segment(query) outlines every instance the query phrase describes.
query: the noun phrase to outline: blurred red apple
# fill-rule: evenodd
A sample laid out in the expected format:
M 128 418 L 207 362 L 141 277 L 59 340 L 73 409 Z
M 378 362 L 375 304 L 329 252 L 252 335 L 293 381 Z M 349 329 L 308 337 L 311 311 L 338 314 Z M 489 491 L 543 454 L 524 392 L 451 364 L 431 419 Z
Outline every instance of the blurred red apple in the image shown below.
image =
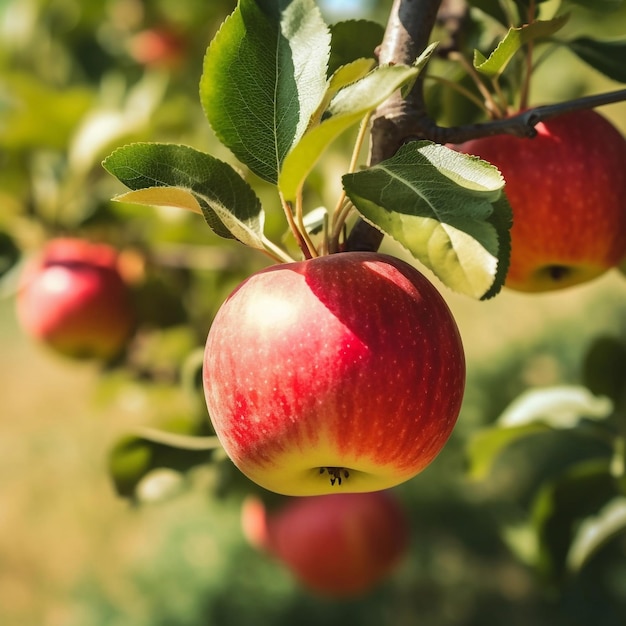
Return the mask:
M 465 363 L 460 335 L 449 308 L 434 286 L 416 268 L 391 256 L 366 252 L 348 252 L 267 268 L 246 279 L 223 304 L 212 325 L 206 342 L 203 381 L 208 410 L 217 434 L 228 455 L 244 474 L 266 489 L 286 495 L 318 495 L 323 493 L 376 491 L 396 485 L 416 475 L 434 459 L 447 441 L 459 414 L 465 382 Z
M 132 331 L 134 323 L 134 316 L 129 289 L 117 269 L 117 252 L 106 244 L 96 244 L 74 238 L 60 238 L 49 241 L 40 254 L 26 265 L 21 277 L 17 299 L 17 314 L 19 322 L 26 333 L 62 354 L 77 358 L 93 357 L 105 360 L 112 358 L 120 352 Z
M 563 115 L 538 124 L 536 138 L 526 139 L 503 135 L 476 139 L 456 147 L 461 151 L 481 157 L 499 168 L 506 180 L 506 193 L 513 210 L 512 251 L 506 287 L 527 292 L 541 292 L 575 285 L 595 278 L 620 263 L 626 254 L 626 141 L 613 125 L 594 110 L 583 110 Z
M 366 594 L 392 572 L 408 549 L 410 532 L 406 514 L 400 502 L 390 491 L 365 493 L 326 495 L 291 499 L 282 508 L 268 512 L 260 499 L 251 497 L 246 500 L 242 509 L 242 523 L 245 536 L 255 548 L 265 550 L 290 570 L 303 586 L 315 593 L 330 597 L 347 597 Z
M 167 26 L 155 26 L 136 33 L 131 39 L 129 45 L 129 52 L 134 61 L 141 65 L 174 69 L 181 65 L 187 53 L 187 44 L 182 34 Z

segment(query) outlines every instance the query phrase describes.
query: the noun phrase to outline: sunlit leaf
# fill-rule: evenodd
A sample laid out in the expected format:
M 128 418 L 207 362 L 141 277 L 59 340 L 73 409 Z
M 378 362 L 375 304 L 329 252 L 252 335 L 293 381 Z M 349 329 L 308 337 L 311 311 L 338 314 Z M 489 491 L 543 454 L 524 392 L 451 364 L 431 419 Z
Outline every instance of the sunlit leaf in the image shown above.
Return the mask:
M 516 398 L 499 417 L 498 425 L 502 427 L 516 427 L 538 422 L 544 423 L 553 428 L 574 428 L 584 419 L 604 419 L 612 413 L 613 404 L 609 398 L 595 396 L 586 387 L 573 385 L 531 389 L 526 391 Z
M 581 37 L 567 43 L 568 47 L 581 59 L 586 63 L 609 78 L 618 82 L 626 83 L 626 41 L 622 40 L 618 41 L 598 41 L 593 39 Z
M 200 86 L 201 99 L 206 116 L 219 139 L 244 163 L 261 178 L 276 184 L 284 157 L 305 131 L 326 90 L 327 65 L 330 52 L 330 32 L 313 0 L 265 1 L 262 8 L 255 0 L 240 0 L 236 9 L 224 23 L 207 50 Z
M 116 201 L 148 206 L 171 207 L 185 209 L 202 215 L 202 210 L 198 201 L 195 197 L 192 192 L 176 187 L 150 187 L 117 195 L 115 198 Z
M 626 497 L 620 496 L 611 500 L 595 514 L 585 519 L 575 534 L 567 556 L 567 566 L 569 570 L 576 572 L 582 569 L 592 556 L 617 535 L 626 531 Z
M 284 162 L 279 181 L 279 188 L 287 200 L 293 200 L 307 175 L 325 150 L 341 133 L 362 120 L 365 115 L 373 110 L 404 84 L 419 74 L 419 68 L 398 65 L 377 67 L 365 77 L 339 91 L 330 103 L 326 118 L 318 125 L 310 129 L 287 156 Z
M 474 67 L 483 74 L 492 77 L 500 75 L 518 50 L 530 41 L 552 35 L 563 27 L 567 21 L 569 15 L 562 15 L 549 20 L 538 20 L 517 28 L 510 28 L 505 37 L 501 40 L 496 48 L 487 58 L 477 49 L 474 53 Z
M 433 272 L 451 289 L 475 298 L 494 295 L 500 289 L 508 266 L 510 217 L 510 208 L 503 195 L 504 181 L 497 169 L 484 161 L 458 153 L 443 146 L 422 141 L 408 143 L 399 150 L 395 156 L 365 170 L 343 176 L 344 186 L 348 196 L 365 219 L 400 243 Z
M 136 193 L 121 195 L 120 200 L 165 206 L 175 206 L 197 212 L 199 208 L 210 227 L 220 236 L 235 239 L 254 248 L 263 249 L 263 234 L 264 214 L 259 200 L 252 188 L 229 164 L 187 146 L 151 143 L 137 143 L 119 148 L 104 161 L 103 167 Z

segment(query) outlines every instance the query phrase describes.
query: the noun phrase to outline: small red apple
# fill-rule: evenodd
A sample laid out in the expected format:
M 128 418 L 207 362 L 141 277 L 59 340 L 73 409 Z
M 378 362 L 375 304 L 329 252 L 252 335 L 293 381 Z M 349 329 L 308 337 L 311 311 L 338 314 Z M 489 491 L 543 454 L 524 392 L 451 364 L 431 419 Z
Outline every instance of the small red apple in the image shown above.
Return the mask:
M 443 448 L 457 420 L 464 390 L 465 366 L 462 343 L 454 318 L 440 293 L 416 268 L 396 258 L 378 253 L 348 252 L 266 268 L 246 279 L 229 297 L 217 313 L 206 342 L 203 377 L 207 406 L 217 435 L 230 458 L 245 475 L 268 490 L 287 495 L 317 495 L 325 493 L 377 491 L 404 482 L 425 468 Z
M 315 593 L 330 597 L 348 597 L 365 594 L 390 574 L 408 548 L 410 533 L 406 512 L 392 492 L 381 491 L 366 493 L 347 493 L 290 499 L 282 508 L 268 512 L 260 498 L 247 498 L 242 509 L 242 523 L 245 535 L 253 547 L 264 550 L 286 566 L 305 587 Z
M 472 140 L 456 147 L 461 151 L 478 156 L 498 167 L 506 180 L 505 190 L 513 211 L 512 250 L 506 286 L 519 291 L 540 292 L 567 287 L 591 280 L 618 264 L 626 255 L 626 140 L 610 122 L 593 110 L 582 110 L 560 116 L 536 125 L 537 136 L 531 139 L 500 135 Z
M 17 317 L 25 332 L 62 354 L 77 358 L 95 357 L 106 360 L 115 356 L 119 353 L 133 329 L 134 315 L 129 290 L 117 268 L 117 252 L 107 244 L 96 244 L 74 238 L 60 238 L 49 241 L 39 255 L 27 264 L 21 276 L 17 298 Z
M 182 34 L 168 26 L 156 26 L 141 31 L 133 35 L 129 43 L 129 51 L 132 58 L 140 65 L 173 69 L 179 68 L 185 58 L 187 51 L 187 43 Z

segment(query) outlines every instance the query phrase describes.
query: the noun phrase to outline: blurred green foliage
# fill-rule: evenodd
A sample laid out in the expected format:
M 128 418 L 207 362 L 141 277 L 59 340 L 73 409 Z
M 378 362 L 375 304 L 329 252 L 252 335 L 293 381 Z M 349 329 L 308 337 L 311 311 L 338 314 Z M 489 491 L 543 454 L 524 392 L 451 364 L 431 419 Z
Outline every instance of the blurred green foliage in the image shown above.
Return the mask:
M 210 132 L 199 103 L 198 87 L 206 45 L 236 2 L 229 0 L 54 0 L 1 0 L 0 5 L 0 341 L 0 376 L 3 381 L 0 417 L 0 624 L 23 626 L 96 626 L 305 625 L 554 626 L 618 626 L 626 622 L 626 538 L 609 530 L 616 511 L 601 508 L 625 486 L 618 466 L 623 427 L 624 361 L 626 304 L 624 280 L 613 275 L 571 294 L 534 299 L 504 293 L 491 303 L 471 303 L 449 296 L 467 347 L 469 370 L 467 394 L 457 430 L 439 459 L 420 476 L 398 489 L 409 511 L 413 537 L 410 553 L 391 579 L 368 597 L 348 602 L 321 600 L 300 589 L 281 567 L 247 547 L 239 530 L 240 496 L 254 489 L 225 458 L 200 450 L 187 454 L 140 436 L 145 426 L 183 435 L 211 436 L 199 383 L 197 354 L 219 304 L 242 279 L 268 261 L 253 252 L 214 237 L 198 215 L 110 201 L 125 189 L 102 169 L 101 160 L 115 147 L 134 140 L 185 143 L 235 163 Z M 143 324 L 124 361 L 104 369 L 78 369 L 29 344 L 16 328 L 12 306 L 19 259 L 37 250 L 44 239 L 66 233 L 110 241 L 123 250 Z M 482 482 L 468 479 L 471 445 L 525 389 L 579 384 L 610 397 L 617 407 L 607 422 L 611 438 L 582 437 L 572 429 L 546 429 L 503 446 Z M 569 53 L 539 70 L 532 100 L 563 99 L 612 85 Z M 562 570 L 570 538 L 582 527 L 581 516 L 594 513 L 607 530 L 604 544 L 595 546 L 576 573 Z M 454 123 L 477 118 L 477 108 L 436 82 L 429 83 L 428 99 L 441 122 Z M 145 62 L 135 49 L 140 32 L 166 27 L 182 45 L 174 58 Z M 312 199 L 321 202 L 335 191 L 337 164 L 345 162 L 347 141 L 340 140 L 326 155 L 310 182 Z M 610 21 L 611 36 L 625 35 L 624 2 L 612 19 L 579 8 L 570 22 L 571 36 L 593 36 Z M 354 17 L 384 21 L 390 1 L 356 3 Z M 490 40 L 491 30 L 473 25 L 465 34 L 472 46 Z M 554 543 L 561 556 L 559 577 L 545 576 Z M 283 222 L 268 214 L 267 232 L 281 239 Z M 269 187 L 250 175 L 256 193 L 271 204 Z M 626 129 L 622 108 L 611 110 L 617 124 Z M 446 68 L 446 78 L 462 81 L 457 69 Z M 339 2 L 321 5 L 335 17 Z

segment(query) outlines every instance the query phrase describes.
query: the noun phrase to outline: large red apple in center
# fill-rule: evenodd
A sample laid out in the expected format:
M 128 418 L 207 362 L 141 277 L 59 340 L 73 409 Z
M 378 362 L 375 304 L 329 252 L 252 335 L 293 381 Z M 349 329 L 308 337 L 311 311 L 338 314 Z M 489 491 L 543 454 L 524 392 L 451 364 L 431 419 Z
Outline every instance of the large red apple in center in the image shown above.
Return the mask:
M 412 266 L 394 257 L 370 252 L 348 252 L 267 268 L 246 279 L 225 301 L 212 324 L 206 343 L 203 380 L 208 409 L 216 432 L 227 454 L 245 475 L 268 490 L 287 495 L 314 495 L 327 493 L 376 491 L 401 483 L 424 469 L 442 449 L 457 420 L 464 390 L 465 364 L 461 338 L 448 306 L 433 285 Z
M 536 137 L 530 139 L 501 135 L 468 141 L 457 148 L 464 152 L 481 157 L 499 168 L 506 180 L 506 193 L 513 211 L 512 248 L 506 286 L 519 291 L 542 292 L 571 286 L 591 280 L 620 263 L 626 254 L 626 140 L 610 122 L 593 110 L 582 110 L 563 115 L 538 124 Z

